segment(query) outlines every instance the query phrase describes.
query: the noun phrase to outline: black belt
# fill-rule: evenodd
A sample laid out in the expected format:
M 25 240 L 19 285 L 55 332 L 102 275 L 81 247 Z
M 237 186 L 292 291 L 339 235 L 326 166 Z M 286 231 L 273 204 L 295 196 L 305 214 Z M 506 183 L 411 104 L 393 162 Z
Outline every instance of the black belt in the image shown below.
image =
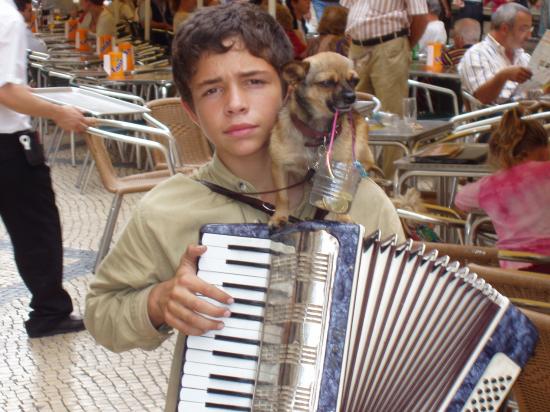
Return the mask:
M 404 28 L 399 31 L 385 35 L 365 40 L 358 40 L 352 39 L 352 44 L 359 45 L 365 47 L 377 45 L 397 38 L 409 35 L 409 28 Z

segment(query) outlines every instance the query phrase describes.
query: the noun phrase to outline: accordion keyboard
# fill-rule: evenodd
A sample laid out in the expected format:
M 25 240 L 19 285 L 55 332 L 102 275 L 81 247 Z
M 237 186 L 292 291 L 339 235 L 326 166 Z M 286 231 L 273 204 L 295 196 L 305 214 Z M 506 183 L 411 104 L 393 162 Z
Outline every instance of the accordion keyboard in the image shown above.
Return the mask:
M 201 243 L 207 246 L 207 251 L 199 261 L 198 276 L 224 290 L 234 298 L 234 304 L 227 306 L 231 311 L 231 317 L 222 320 L 225 324 L 223 330 L 210 332 L 201 336 L 191 336 L 187 338 L 186 360 L 180 394 L 179 410 L 190 411 L 210 411 L 223 410 L 250 411 L 252 407 L 252 399 L 260 347 L 261 331 L 264 314 L 268 273 L 270 264 L 270 241 L 265 239 L 251 239 L 230 236 L 206 234 Z

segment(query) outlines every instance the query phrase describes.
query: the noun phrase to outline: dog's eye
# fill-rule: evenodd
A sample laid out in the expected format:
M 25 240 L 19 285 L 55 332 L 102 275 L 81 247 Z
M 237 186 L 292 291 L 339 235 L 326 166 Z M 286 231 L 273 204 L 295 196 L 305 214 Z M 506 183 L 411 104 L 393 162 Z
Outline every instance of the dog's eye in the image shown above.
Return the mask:
M 336 84 L 337 83 L 333 80 L 328 79 L 330 80 L 326 80 L 318 82 L 319 85 L 323 87 L 330 88 L 334 87 Z
M 357 86 L 359 82 L 359 78 L 355 77 L 351 77 L 353 78 L 350 78 L 348 82 L 351 85 L 349 86 L 355 87 Z

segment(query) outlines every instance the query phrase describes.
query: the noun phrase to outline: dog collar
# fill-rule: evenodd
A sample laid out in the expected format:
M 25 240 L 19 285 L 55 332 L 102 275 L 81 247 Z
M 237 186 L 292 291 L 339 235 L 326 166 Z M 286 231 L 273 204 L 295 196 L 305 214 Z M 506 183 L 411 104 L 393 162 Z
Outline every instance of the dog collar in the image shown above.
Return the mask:
M 293 113 L 290 116 L 293 124 L 307 140 L 305 144 L 306 147 L 316 147 L 320 146 L 324 143 L 326 139 L 330 137 L 330 130 L 326 131 L 319 131 L 310 127 Z M 336 131 L 336 136 L 338 136 L 340 132 L 340 123 L 337 124 Z

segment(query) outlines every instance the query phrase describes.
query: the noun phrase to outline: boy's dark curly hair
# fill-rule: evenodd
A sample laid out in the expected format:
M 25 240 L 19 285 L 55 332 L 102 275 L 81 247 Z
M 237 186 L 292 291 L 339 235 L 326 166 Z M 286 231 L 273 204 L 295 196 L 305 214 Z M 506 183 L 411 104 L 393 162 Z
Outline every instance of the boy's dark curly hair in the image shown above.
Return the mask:
M 227 38 L 236 37 L 241 39 L 249 53 L 270 63 L 279 74 L 283 66 L 293 59 L 293 49 L 284 31 L 274 18 L 258 6 L 246 3 L 233 2 L 223 5 L 199 9 L 178 29 L 172 47 L 172 63 L 174 80 L 177 88 L 183 100 L 193 108 L 192 96 L 190 88 L 190 82 L 196 71 L 197 64 L 201 56 L 205 53 L 224 53 L 230 50 L 232 46 L 227 46 L 223 43 Z

